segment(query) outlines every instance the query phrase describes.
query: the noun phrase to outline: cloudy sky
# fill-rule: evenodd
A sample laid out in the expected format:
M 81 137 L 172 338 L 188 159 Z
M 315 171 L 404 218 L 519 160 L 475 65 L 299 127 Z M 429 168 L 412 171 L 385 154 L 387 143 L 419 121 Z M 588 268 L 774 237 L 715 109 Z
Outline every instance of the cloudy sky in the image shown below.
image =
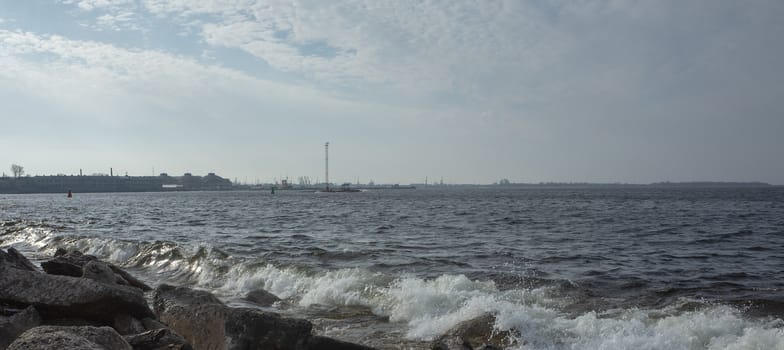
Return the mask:
M 88 0 L 0 0 L 0 166 L 8 175 L 11 164 L 21 164 L 29 174 L 109 173 L 136 175 L 215 172 L 226 177 L 250 182 L 306 176 L 323 181 L 324 142 L 330 141 L 330 180 L 408 184 L 442 178 L 451 183 L 491 183 L 501 178 L 522 182 L 557 181 L 649 183 L 659 181 L 763 181 L 784 185 L 784 0 L 721 1 L 467 0 L 424 1 Z

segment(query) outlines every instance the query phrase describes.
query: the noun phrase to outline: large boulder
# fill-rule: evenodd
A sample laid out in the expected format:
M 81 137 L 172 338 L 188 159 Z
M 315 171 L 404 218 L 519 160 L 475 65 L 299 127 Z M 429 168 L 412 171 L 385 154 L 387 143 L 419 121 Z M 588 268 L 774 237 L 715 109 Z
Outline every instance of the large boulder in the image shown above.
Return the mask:
M 511 331 L 500 331 L 495 329 L 494 326 L 496 319 L 494 315 L 490 314 L 486 314 L 479 317 L 469 320 L 460 323 L 438 338 L 431 345 L 431 349 L 436 350 L 489 350 L 504 349 L 515 345 L 519 335 Z
M 111 325 L 116 314 L 126 314 L 140 319 L 153 316 L 141 290 L 125 286 L 116 286 L 100 283 L 89 279 L 52 275 L 0 266 L 0 298 L 0 302 L 35 306 L 44 318 L 82 318 L 90 320 L 97 320 Z
M 116 331 L 109 327 L 93 327 L 89 326 L 77 327 L 47 326 L 40 326 L 32 329 L 25 332 L 16 339 L 8 348 L 8 350 L 45 350 L 63 349 L 134 350 Z
M 9 317 L 0 317 L 0 349 L 6 349 L 14 339 L 16 339 L 21 334 L 29 329 L 39 326 L 42 321 L 40 316 L 34 307 L 30 306 L 22 311 Z
M 161 285 L 154 292 L 154 309 L 160 321 L 168 324 L 171 329 L 180 334 L 196 349 L 202 350 L 225 349 L 249 349 L 305 350 L 312 349 L 371 349 L 363 346 L 311 335 L 312 325 L 308 320 L 286 318 L 276 314 L 248 308 L 230 308 L 208 292 L 166 285 Z
M 129 285 L 140 289 L 146 291 L 152 290 L 152 288 L 120 268 L 112 264 L 101 262 L 96 256 L 83 254 L 78 251 L 67 251 L 60 249 L 55 253 L 54 258 L 41 263 L 41 266 L 46 273 L 54 275 L 60 275 L 78 277 L 83 276 L 112 284 Z M 107 266 L 111 271 L 111 275 L 102 265 Z
M 0 266 L 6 266 L 24 270 L 33 271 L 37 271 L 36 267 L 23 255 L 14 248 L 13 247 L 9 247 L 6 252 L 0 250 Z

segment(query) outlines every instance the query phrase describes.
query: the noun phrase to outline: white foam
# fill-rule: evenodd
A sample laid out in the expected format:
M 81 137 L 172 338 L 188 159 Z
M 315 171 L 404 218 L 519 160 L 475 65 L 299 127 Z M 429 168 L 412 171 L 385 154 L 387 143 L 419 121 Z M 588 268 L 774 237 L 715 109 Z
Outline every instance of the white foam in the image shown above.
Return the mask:
M 681 312 L 674 310 L 646 310 L 628 309 L 602 313 L 590 312 L 574 317 L 559 311 L 562 301 L 549 298 L 546 289 L 524 289 L 499 291 L 492 281 L 474 281 L 462 275 L 443 275 L 434 279 L 425 279 L 413 276 L 389 276 L 362 269 L 349 269 L 315 272 L 296 267 L 284 267 L 232 258 L 207 246 L 186 248 L 169 243 L 140 243 L 92 237 L 57 236 L 52 228 L 29 227 L 3 237 L 1 245 L 26 247 L 40 251 L 52 251 L 58 247 L 75 248 L 121 264 L 139 254 L 148 254 L 144 267 L 154 272 L 159 279 L 162 272 L 212 290 L 225 297 L 235 297 L 257 288 L 263 288 L 302 307 L 312 305 L 365 306 L 406 330 L 404 335 L 409 339 L 426 341 L 438 336 L 461 322 L 488 313 L 496 315 L 495 328 L 499 330 L 516 329 L 521 335 L 518 350 L 577 350 L 584 349 L 621 350 L 630 349 L 717 350 L 784 350 L 784 321 L 776 319 L 765 321 L 746 318 L 737 310 L 727 306 L 712 306 L 699 311 Z

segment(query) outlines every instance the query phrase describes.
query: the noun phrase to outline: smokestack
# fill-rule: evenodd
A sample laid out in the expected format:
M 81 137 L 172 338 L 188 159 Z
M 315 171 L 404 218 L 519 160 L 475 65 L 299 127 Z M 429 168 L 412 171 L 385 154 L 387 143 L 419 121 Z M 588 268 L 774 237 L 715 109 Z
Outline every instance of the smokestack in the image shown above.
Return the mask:
M 110 176 L 113 176 L 113 170 L 110 166 Z

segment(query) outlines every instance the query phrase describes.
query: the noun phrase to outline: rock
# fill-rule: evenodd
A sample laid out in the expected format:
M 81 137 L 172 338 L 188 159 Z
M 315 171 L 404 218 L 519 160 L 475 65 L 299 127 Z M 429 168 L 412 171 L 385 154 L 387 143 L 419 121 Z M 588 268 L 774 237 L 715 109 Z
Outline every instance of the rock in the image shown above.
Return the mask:
M 196 349 L 204 350 L 221 349 L 235 350 L 256 349 L 298 350 L 321 349 L 321 344 L 326 349 L 337 349 L 342 347 L 346 349 L 370 349 L 361 346 L 321 337 L 311 336 L 312 324 L 306 320 L 283 317 L 277 314 L 249 308 L 230 308 L 208 292 L 193 290 L 188 288 L 162 285 L 155 290 L 153 304 L 160 321 L 168 324 L 171 329 L 180 334 Z
M 113 327 L 119 334 L 124 335 L 138 334 L 147 331 L 147 330 L 141 321 L 133 317 L 126 314 L 119 314 L 114 317 Z
M 152 317 L 153 313 L 149 308 L 141 290 L 124 286 L 115 286 L 104 284 L 88 279 L 65 276 L 50 275 L 0 266 L 0 298 L 0 302 L 6 302 L 16 304 L 34 305 L 44 318 L 84 318 L 90 320 L 99 320 L 108 324 L 112 323 L 116 314 L 127 314 L 137 318 Z
M 112 264 L 108 264 L 109 268 L 118 276 L 123 280 L 127 282 L 127 284 L 140 289 L 144 291 L 148 291 L 152 290 L 152 288 L 140 280 L 134 277 L 127 272 L 120 268 Z
M 38 271 L 34 265 L 23 255 L 14 248 L 13 247 L 9 247 L 6 252 L 0 250 L 0 266 L 7 266 L 23 270 L 34 271 Z
M 97 260 L 93 260 L 86 263 L 82 268 L 82 277 L 94 280 L 101 283 L 112 285 L 117 285 L 118 283 L 117 278 L 113 271 L 104 263 Z
M 127 336 L 125 338 L 128 343 L 132 346 L 134 350 L 155 350 L 159 349 L 178 350 L 192 350 L 193 348 L 184 338 L 167 328 L 161 328 L 159 329 L 147 331 L 139 334 Z
M 147 330 L 154 330 L 162 328 L 167 328 L 167 326 L 152 318 L 143 318 L 141 321 L 146 331 Z
M 163 284 L 154 291 L 154 310 L 159 320 L 165 323 L 173 330 L 184 337 L 195 349 L 203 350 L 226 349 L 225 319 L 227 311 L 227 307 L 209 292 L 198 291 L 183 287 L 175 287 Z
M 477 318 L 462 322 L 434 341 L 431 345 L 431 349 L 436 350 L 473 350 L 482 349 L 486 350 L 497 349 L 503 349 L 515 345 L 516 341 L 519 335 L 512 331 L 498 331 L 494 329 L 495 320 L 495 316 L 490 314 L 486 314 Z
M 49 260 L 41 263 L 41 266 L 46 273 L 54 275 L 61 275 L 66 276 L 81 277 L 83 273 L 82 269 L 84 265 L 93 260 L 97 260 L 97 257 L 90 255 L 85 255 L 78 251 L 71 251 L 58 255 L 56 255 L 62 251 L 58 250 L 55 254 L 55 258 Z
M 84 273 L 84 267 L 91 262 L 99 262 L 106 265 L 113 272 L 114 283 L 122 285 L 129 285 L 145 291 L 153 290 L 147 285 L 120 268 L 112 264 L 102 262 L 96 257 L 92 255 L 85 255 L 78 251 L 66 251 L 62 249 L 58 249 L 54 258 L 40 264 L 47 274 L 82 277 Z M 103 280 L 108 281 L 108 277 L 103 277 Z
M 263 289 L 257 289 L 248 293 L 245 297 L 245 299 L 261 306 L 270 306 L 275 303 L 281 301 L 281 299 L 269 292 Z
M 94 327 L 90 326 L 76 327 L 48 326 L 40 326 L 32 329 L 25 332 L 21 335 L 9 346 L 8 350 L 13 350 L 62 349 L 81 349 L 122 350 L 133 350 L 131 346 L 115 331 L 110 327 Z
M 39 326 L 42 321 L 40 316 L 34 307 L 31 306 L 18 313 L 9 317 L 0 317 L 0 349 L 6 349 L 14 339 L 16 339 L 21 334 L 29 329 Z
M 312 325 L 309 321 L 303 319 L 285 318 L 277 314 L 248 308 L 229 309 L 225 323 L 228 349 L 302 349 L 304 344 L 311 335 Z
M 320 336 L 312 336 L 308 338 L 308 339 L 304 348 L 306 349 L 319 350 L 373 350 L 373 348 L 361 345 L 345 342 L 338 340 L 326 337 Z

